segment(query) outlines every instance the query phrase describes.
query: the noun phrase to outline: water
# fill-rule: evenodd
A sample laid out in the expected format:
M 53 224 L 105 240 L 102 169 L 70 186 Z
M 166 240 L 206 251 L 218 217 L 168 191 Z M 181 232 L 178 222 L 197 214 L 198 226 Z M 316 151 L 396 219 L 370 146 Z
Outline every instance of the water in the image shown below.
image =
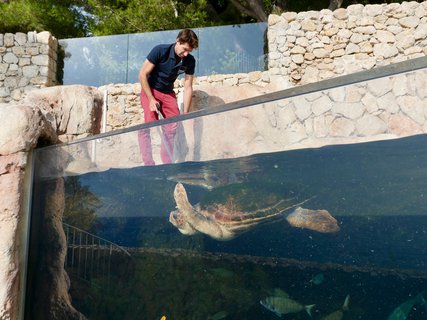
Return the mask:
M 312 319 L 320 319 L 341 308 L 346 296 L 350 295 L 349 310 L 343 312 L 343 319 L 387 319 L 395 308 L 427 289 L 427 154 L 427 134 L 403 139 L 264 154 L 244 158 L 198 163 L 192 162 L 174 165 L 113 170 L 65 178 L 66 200 L 65 222 L 124 248 L 130 255 L 118 250 L 108 250 L 101 254 L 91 251 L 95 240 L 78 240 L 81 248 L 69 247 L 66 267 L 70 276 L 73 305 L 90 319 L 160 319 L 163 314 L 169 319 L 278 319 L 275 314 L 261 306 L 259 301 L 281 289 L 301 304 L 315 304 Z M 204 234 L 184 236 L 169 221 L 169 213 L 176 207 L 172 192 L 177 182 L 184 183 L 191 204 L 202 202 L 225 203 L 223 190 L 231 187 L 253 191 L 242 203 L 268 203 L 268 197 L 292 199 L 291 204 L 309 199 L 303 206 L 310 209 L 326 209 L 338 221 L 340 232 L 329 234 L 291 227 L 284 219 L 257 226 L 229 241 L 217 241 Z M 403 319 L 427 319 L 427 304 L 417 303 Z M 305 311 L 287 315 L 285 319 L 310 319 Z M 318 274 L 323 281 L 311 281 Z

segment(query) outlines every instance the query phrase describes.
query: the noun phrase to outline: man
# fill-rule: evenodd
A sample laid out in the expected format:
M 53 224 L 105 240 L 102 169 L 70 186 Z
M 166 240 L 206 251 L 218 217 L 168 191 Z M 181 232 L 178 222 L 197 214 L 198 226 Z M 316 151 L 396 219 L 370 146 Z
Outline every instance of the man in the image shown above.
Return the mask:
M 190 29 L 185 29 L 180 31 L 176 39 L 175 43 L 158 45 L 151 50 L 143 64 L 139 73 L 139 80 L 141 84 L 141 104 L 144 111 L 144 116 L 145 124 L 159 119 L 159 113 L 165 118 L 176 116 L 180 114 L 175 93 L 173 89 L 175 81 L 180 74 L 185 73 L 184 84 L 184 113 L 188 112 L 191 104 L 193 91 L 193 78 L 195 70 L 195 59 L 190 53 L 198 47 L 198 39 L 196 34 Z M 160 153 L 163 164 L 173 162 L 173 141 L 176 130 L 176 124 L 168 124 L 163 126 L 162 142 Z M 141 153 L 143 161 L 145 165 L 154 165 L 151 149 L 151 138 L 149 134 L 149 130 L 140 130 L 138 134 Z

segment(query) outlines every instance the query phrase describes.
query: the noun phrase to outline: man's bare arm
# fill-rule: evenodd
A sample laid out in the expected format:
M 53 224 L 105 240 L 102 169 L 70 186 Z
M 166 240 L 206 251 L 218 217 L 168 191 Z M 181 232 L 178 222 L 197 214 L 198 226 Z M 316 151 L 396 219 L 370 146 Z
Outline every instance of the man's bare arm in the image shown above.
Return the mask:
M 145 60 L 143 64 L 139 73 L 139 78 L 138 76 L 141 86 L 142 90 L 143 90 L 147 97 L 149 102 L 149 107 L 151 111 L 156 112 L 157 110 L 157 106 L 158 102 L 153 96 L 148 81 L 148 76 L 152 71 L 154 69 L 155 65 L 148 60 Z
M 193 75 L 185 75 L 184 84 L 184 93 L 183 97 L 184 107 L 184 113 L 188 113 L 191 106 L 193 91 Z

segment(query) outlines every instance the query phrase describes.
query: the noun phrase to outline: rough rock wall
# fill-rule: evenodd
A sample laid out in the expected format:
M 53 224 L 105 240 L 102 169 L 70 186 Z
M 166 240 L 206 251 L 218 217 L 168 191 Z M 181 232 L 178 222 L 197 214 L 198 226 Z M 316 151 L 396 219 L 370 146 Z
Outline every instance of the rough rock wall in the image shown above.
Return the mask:
M 48 32 L 28 32 L 27 34 L 23 33 L 11 34 L 13 33 L 0 34 L 0 102 L 18 101 L 22 99 L 26 92 L 38 88 L 52 86 L 57 84 L 57 59 L 58 41 Z
M 368 5 L 364 6 L 360 4 L 338 9 L 334 11 L 328 10 L 301 12 L 286 12 L 281 15 L 270 15 L 268 21 L 268 67 L 270 75 L 280 75 L 291 82 L 303 84 L 374 68 L 383 65 L 427 55 L 427 2 L 414 2 Z
M 25 170 L 28 164 L 28 152 L 36 146 L 38 139 L 42 138 L 55 142 L 56 137 L 53 131 L 45 120 L 40 110 L 27 105 L 13 106 L 9 105 L 0 108 L 0 117 L 3 123 L 0 129 L 0 244 L 0 319 L 18 319 L 18 302 L 21 271 L 20 250 L 22 245 L 21 236 L 23 226 L 25 197 L 24 186 Z
M 26 216 L 25 207 L 28 185 L 25 174 L 28 167 L 29 152 L 34 149 L 40 140 L 46 141 L 51 144 L 97 133 L 99 129 L 102 101 L 102 94 L 94 88 L 79 86 L 66 86 L 41 89 L 28 95 L 27 99 L 15 104 L 9 103 L 0 106 L 0 118 L 2 122 L 0 129 L 0 282 L 0 320 L 14 320 L 18 318 L 20 303 L 20 287 L 24 269 L 22 263 L 21 257 L 24 246 L 22 242 L 26 226 L 25 222 Z M 49 205 L 44 218 L 49 220 L 43 232 L 42 245 L 49 247 L 50 258 L 42 254 L 40 257 L 44 288 L 38 292 L 39 306 L 50 306 L 50 311 L 44 314 L 44 319 L 78 319 L 82 317 L 73 309 L 68 294 L 68 285 L 67 276 L 63 268 L 66 248 L 61 223 L 63 206 L 61 202 L 63 195 L 63 182 L 57 179 L 47 194 Z

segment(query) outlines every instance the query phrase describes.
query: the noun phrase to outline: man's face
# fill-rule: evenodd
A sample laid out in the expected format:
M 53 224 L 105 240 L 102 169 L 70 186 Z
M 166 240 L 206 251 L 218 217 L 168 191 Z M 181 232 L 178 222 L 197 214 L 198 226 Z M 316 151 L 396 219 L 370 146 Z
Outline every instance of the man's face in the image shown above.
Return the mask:
M 187 56 L 193 49 L 188 43 L 182 43 L 178 41 L 180 40 L 176 40 L 175 51 L 176 55 L 181 58 L 183 58 Z

